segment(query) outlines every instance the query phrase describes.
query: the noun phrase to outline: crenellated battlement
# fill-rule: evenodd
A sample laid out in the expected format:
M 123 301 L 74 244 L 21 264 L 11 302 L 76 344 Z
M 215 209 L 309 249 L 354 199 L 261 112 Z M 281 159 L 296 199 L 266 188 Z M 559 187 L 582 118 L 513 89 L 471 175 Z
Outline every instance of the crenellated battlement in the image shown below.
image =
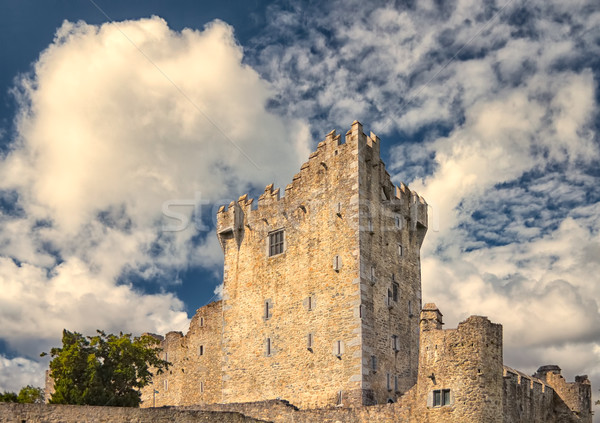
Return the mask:
M 522 386 L 522 388 L 530 389 L 534 394 L 545 393 L 549 395 L 553 395 L 553 389 L 542 380 L 534 376 L 529 376 L 513 368 L 503 365 L 503 376 L 505 383 L 509 383 Z
M 283 192 L 272 184 L 267 185 L 263 193 L 259 196 L 255 207 L 252 199 L 246 194 L 226 205 L 220 207 L 217 214 L 217 231 L 220 235 L 220 241 L 223 246 L 222 236 L 240 238 L 236 232 L 255 227 L 270 216 L 301 207 L 306 208 L 305 203 L 326 187 L 322 185 L 336 183 L 341 178 L 354 177 L 358 171 L 358 162 L 363 161 L 368 172 L 378 173 L 385 199 L 395 211 L 405 216 L 410 223 L 412 230 L 427 227 L 427 204 L 423 197 L 412 191 L 403 183 L 395 187 L 380 157 L 380 139 L 373 133 L 365 134 L 361 123 L 355 120 L 343 139 L 334 129 L 326 135 L 324 140 L 318 143 L 316 151 L 312 152 Z
M 587 375 L 582 375 L 576 376 L 574 382 L 567 382 L 561 374 L 561 368 L 557 365 L 544 365 L 539 368 L 534 376 L 543 381 L 554 389 L 569 410 L 584 418 L 591 418 L 591 385 Z

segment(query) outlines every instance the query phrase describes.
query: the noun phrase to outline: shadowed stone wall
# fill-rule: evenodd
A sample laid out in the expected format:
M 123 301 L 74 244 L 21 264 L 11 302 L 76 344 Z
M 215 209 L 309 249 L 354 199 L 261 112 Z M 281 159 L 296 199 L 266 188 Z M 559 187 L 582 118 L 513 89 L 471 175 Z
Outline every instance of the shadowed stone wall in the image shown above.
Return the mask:
M 26 404 L 0 403 L 0 423 L 98 423 L 102 422 L 119 423 L 172 423 L 249 423 L 262 421 L 234 412 L 222 412 L 167 409 L 145 409 L 121 407 L 103 407 L 81 406 L 38 404 Z

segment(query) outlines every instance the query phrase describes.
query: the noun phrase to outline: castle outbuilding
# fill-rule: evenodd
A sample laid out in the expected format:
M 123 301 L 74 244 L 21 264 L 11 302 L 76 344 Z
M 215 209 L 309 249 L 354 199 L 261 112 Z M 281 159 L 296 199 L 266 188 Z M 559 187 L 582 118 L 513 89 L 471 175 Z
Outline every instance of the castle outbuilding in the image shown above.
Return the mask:
M 142 391 L 143 407 L 170 405 L 239 410 L 240 405 L 282 399 L 294 405 L 295 421 L 301 421 L 302 410 L 332 410 L 353 407 L 355 415 L 370 415 L 366 421 L 469 422 L 591 422 L 591 388 L 586 376 L 577 377 L 574 383 L 565 382 L 557 366 L 544 366 L 531 378 L 502 364 L 502 327 L 481 316 L 471 316 L 455 329 L 443 329 L 443 316 L 434 303 L 422 305 L 420 249 L 428 228 L 428 206 L 423 198 L 403 184 L 394 186 L 380 156 L 380 139 L 373 134 L 366 135 L 357 120 L 344 136 L 330 131 L 283 192 L 269 184 L 256 203 L 245 195 L 217 211 L 217 234 L 225 256 L 223 299 L 199 308 L 186 335 L 172 331 L 160 339 L 165 357 L 173 366 Z

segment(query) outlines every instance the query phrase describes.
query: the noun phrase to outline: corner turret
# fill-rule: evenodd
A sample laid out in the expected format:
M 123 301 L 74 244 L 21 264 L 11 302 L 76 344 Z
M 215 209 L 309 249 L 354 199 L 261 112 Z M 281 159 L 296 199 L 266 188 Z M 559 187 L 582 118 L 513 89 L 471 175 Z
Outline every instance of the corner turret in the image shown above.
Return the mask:
M 434 330 L 438 330 L 442 329 L 443 322 L 442 319 L 443 315 L 442 314 L 434 303 L 426 303 L 423 307 L 420 318 L 420 329 L 423 333 L 423 331 Z

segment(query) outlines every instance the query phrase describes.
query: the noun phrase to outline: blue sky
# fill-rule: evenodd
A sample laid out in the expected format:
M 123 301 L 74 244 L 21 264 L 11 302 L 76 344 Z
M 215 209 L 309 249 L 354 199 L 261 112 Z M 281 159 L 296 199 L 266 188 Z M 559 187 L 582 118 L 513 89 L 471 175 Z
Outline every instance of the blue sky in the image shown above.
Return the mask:
M 585 372 L 600 384 L 600 286 L 595 279 L 600 270 L 599 136 L 600 6 L 593 2 L 524 1 L 376 2 L 366 5 L 359 1 L 298 2 L 75 1 L 52 2 L 7 1 L 0 4 L 0 139 L 2 147 L 0 177 L 0 390 L 41 383 L 39 352 L 58 342 L 62 327 L 90 334 L 98 327 L 110 331 L 184 331 L 194 310 L 216 297 L 221 279 L 222 256 L 214 232 L 215 209 L 247 192 L 254 196 L 271 182 L 283 188 L 324 135 L 334 128 L 342 133 L 355 118 L 382 138 L 383 158 L 395 183 L 406 182 L 426 198 L 432 209 L 431 228 L 422 251 L 423 301 L 437 303 L 451 328 L 470 314 L 483 314 L 504 325 L 505 363 L 530 373 L 543 364 L 560 364 L 568 378 Z M 183 230 L 173 230 L 177 221 L 164 213 L 182 212 L 190 220 Z

